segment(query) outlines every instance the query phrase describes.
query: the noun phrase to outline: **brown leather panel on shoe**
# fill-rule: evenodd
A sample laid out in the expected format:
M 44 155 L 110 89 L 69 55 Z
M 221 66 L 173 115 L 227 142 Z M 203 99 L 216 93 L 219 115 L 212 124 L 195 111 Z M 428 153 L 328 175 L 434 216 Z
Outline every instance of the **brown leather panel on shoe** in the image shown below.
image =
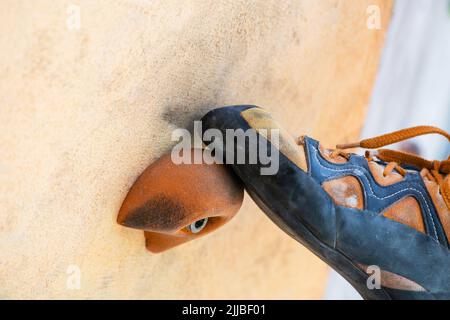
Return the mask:
M 275 121 L 267 111 L 259 108 L 252 108 L 241 112 L 241 115 L 251 127 L 255 129 L 258 133 L 269 141 L 283 154 L 299 168 L 306 172 L 308 171 L 304 147 L 297 144 L 292 136 Z M 271 138 L 270 131 L 272 129 L 279 129 L 279 142 Z M 268 131 L 262 130 L 260 129 L 265 129 Z
M 450 240 L 450 210 L 445 201 L 443 197 L 439 191 L 439 185 L 424 178 L 424 183 L 436 209 L 438 216 L 443 227 L 445 233 L 448 240 Z M 445 182 L 450 183 L 450 179 Z M 444 181 L 444 190 L 446 187 Z
M 387 208 L 381 213 L 385 217 L 403 224 L 424 233 L 425 231 L 421 208 L 417 200 L 413 197 L 407 197 L 398 201 Z
M 359 181 L 356 177 L 350 176 L 346 176 L 337 179 L 326 181 L 321 185 L 324 189 L 331 197 L 337 205 L 353 208 L 357 209 L 362 210 L 364 206 L 364 200 L 362 191 L 362 187 Z
M 394 171 L 389 174 L 385 176 L 383 175 L 384 167 L 372 161 L 369 161 L 368 163 L 370 171 L 376 182 L 380 185 L 384 186 L 388 186 L 394 184 L 403 180 L 403 176 L 398 173 Z
M 411 291 L 420 292 L 427 291 L 422 286 L 411 280 L 397 274 L 387 271 L 380 269 L 380 283 L 382 287 L 390 288 L 393 289 Z M 368 270 L 368 266 L 358 263 L 358 266 L 366 273 L 372 276 L 374 271 Z

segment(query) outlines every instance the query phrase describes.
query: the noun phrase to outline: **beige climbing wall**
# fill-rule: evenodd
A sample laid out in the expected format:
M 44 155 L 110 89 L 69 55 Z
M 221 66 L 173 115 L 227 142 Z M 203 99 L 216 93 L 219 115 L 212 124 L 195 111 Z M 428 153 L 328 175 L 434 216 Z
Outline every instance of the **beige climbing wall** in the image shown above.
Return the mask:
M 237 217 L 216 233 L 159 255 L 145 251 L 143 233 L 118 226 L 115 222 L 116 214 L 130 186 L 143 169 L 171 146 L 170 135 L 174 127 L 184 127 L 212 107 L 227 104 L 250 103 L 266 107 L 294 134 L 309 133 L 330 144 L 355 138 L 360 130 L 377 67 L 390 14 L 391 0 L 260 1 L 188 0 L 182 1 L 134 0 L 102 1 L 78 0 L 3 0 L 0 4 L 0 189 L 0 298 L 321 298 L 326 280 L 327 266 L 274 226 L 248 198 Z M 381 30 L 369 30 L 366 25 L 369 5 L 380 6 Z M 75 278 L 80 275 L 80 288 Z

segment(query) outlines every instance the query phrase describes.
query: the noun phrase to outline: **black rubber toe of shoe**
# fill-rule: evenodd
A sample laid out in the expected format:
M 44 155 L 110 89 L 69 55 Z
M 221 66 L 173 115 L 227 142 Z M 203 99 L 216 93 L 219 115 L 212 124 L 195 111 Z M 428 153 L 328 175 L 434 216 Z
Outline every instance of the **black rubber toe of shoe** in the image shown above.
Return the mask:
M 289 235 L 304 245 L 348 280 L 365 299 L 450 299 L 450 275 L 448 268 L 450 261 L 449 251 L 425 235 L 394 221 L 385 218 L 369 211 L 363 211 L 337 206 L 323 189 L 308 173 L 303 171 L 280 152 L 279 157 L 279 171 L 273 175 L 261 175 L 260 170 L 263 165 L 259 162 L 252 164 L 248 163 L 240 164 L 234 163 L 230 164 L 243 182 L 248 193 L 273 222 Z M 384 288 L 372 290 L 367 287 L 368 275 L 357 266 L 358 263 L 379 266 L 384 270 L 395 272 L 422 285 L 427 290 L 422 292 L 413 292 Z M 215 109 L 203 116 L 203 129 L 220 129 L 224 134 L 226 129 L 252 129 L 240 113 L 257 106 L 242 105 Z M 234 148 L 249 151 L 245 144 Z

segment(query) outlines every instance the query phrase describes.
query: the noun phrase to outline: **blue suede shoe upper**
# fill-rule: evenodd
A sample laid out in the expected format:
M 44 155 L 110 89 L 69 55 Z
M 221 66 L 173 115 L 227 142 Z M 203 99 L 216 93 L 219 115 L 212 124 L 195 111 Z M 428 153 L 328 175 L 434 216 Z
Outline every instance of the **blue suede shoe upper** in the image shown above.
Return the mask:
M 379 213 L 399 200 L 408 196 L 414 197 L 420 205 L 427 234 L 442 245 L 448 248 L 449 244 L 433 203 L 431 198 L 418 171 L 413 171 L 409 170 L 403 180 L 388 186 L 382 186 L 376 182 L 370 171 L 368 164 L 367 159 L 361 156 L 353 154 L 350 157 L 348 162 L 340 164 L 330 162 L 325 159 L 319 151 L 319 142 L 306 136 L 304 140 L 309 170 L 308 174 L 320 184 L 326 181 L 346 176 L 353 176 L 357 178 L 362 185 L 364 201 L 364 209 L 374 212 Z

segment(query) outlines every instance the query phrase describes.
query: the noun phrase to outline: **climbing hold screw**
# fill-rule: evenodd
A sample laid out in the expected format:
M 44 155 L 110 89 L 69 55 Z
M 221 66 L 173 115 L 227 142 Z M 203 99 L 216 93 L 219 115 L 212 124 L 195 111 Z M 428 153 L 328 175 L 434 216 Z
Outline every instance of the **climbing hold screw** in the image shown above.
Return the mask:
M 192 233 L 198 233 L 202 230 L 203 230 L 206 225 L 207 225 L 208 219 L 209 218 L 205 218 L 196 221 L 189 225 L 188 228 Z

